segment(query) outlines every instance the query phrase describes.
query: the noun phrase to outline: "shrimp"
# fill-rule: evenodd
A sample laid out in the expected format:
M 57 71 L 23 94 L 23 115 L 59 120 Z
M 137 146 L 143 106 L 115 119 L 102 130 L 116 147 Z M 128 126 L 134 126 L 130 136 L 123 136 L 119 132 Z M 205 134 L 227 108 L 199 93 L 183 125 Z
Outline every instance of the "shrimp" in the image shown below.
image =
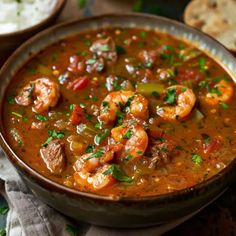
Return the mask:
M 126 106 L 127 110 L 135 117 L 137 118 L 144 119 L 145 120 L 148 116 L 148 102 L 146 98 L 139 94 L 136 94 L 132 91 L 115 91 L 117 92 L 112 92 L 107 95 L 103 101 L 100 110 L 100 114 L 98 118 L 99 120 L 105 124 L 111 123 L 115 121 L 118 110 L 121 109 L 121 106 Z
M 60 94 L 59 90 L 59 86 L 54 82 L 50 80 L 47 78 L 40 78 L 27 84 L 20 92 L 18 96 L 15 99 L 16 103 L 23 106 L 27 106 L 33 103 L 34 101 L 34 105 L 32 109 L 35 113 L 42 113 L 48 110 L 50 108 L 48 107 L 53 107 L 57 104 Z
M 111 144 L 94 151 L 96 152 L 86 154 L 82 156 L 75 162 L 74 167 L 75 171 L 79 172 L 83 171 L 81 172 L 87 173 L 85 172 L 90 172 L 90 173 L 94 171 L 101 166 L 107 163 L 113 159 L 116 152 L 119 152 L 122 148 L 123 145 L 121 144 Z
M 135 125 L 129 126 L 123 125 L 112 129 L 111 132 L 111 136 L 117 143 L 121 143 L 125 146 L 122 149 L 120 158 L 126 161 L 133 160 L 134 160 L 143 156 L 144 152 L 145 152 L 148 145 L 148 136 L 142 125 L 138 124 L 133 124 Z
M 184 118 L 189 115 L 192 110 L 194 106 L 196 101 L 196 97 L 192 90 L 184 86 L 180 85 L 175 85 L 168 88 L 167 89 L 167 93 L 169 93 L 170 95 L 170 91 L 175 92 L 172 95 L 173 100 L 166 102 L 171 105 L 157 106 L 157 108 L 156 113 L 165 120 L 169 121 L 180 120 Z
M 214 89 L 217 92 L 210 92 L 205 95 L 203 99 L 208 105 L 215 106 L 219 104 L 221 102 L 228 102 L 233 96 L 234 90 L 233 86 L 224 80 L 220 80 L 215 86 Z
M 91 191 L 98 190 L 110 186 L 116 182 L 117 181 L 113 178 L 112 173 L 109 173 L 105 174 L 105 170 L 106 171 L 112 166 L 108 164 L 105 164 L 105 165 L 98 169 L 95 173 L 83 172 L 84 171 L 75 172 L 73 176 L 76 182 L 80 187 L 83 187 Z

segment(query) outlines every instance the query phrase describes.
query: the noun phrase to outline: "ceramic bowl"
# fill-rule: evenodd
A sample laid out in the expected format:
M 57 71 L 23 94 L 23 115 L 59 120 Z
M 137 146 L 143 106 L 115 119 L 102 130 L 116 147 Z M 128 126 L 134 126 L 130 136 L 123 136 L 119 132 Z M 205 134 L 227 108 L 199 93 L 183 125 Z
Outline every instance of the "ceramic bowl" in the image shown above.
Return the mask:
M 51 25 L 57 18 L 61 12 L 66 2 L 66 0 L 56 0 L 56 2 L 55 6 L 48 17 L 47 17 L 38 23 L 32 26 L 25 29 L 9 33 L 4 34 L 0 34 L 0 56 L 1 54 L 0 61 L 0 66 L 10 54 L 10 53 L 22 43 L 32 36 L 33 35 Z
M 224 169 L 216 175 L 206 181 L 186 189 L 167 194 L 149 197 L 131 198 L 114 198 L 78 191 L 56 183 L 44 177 L 25 163 L 16 155 L 7 142 L 3 125 L 2 119 L 0 119 L 0 127 L 1 135 L 0 139 L 2 148 L 27 185 L 37 197 L 59 211 L 77 220 L 99 225 L 111 227 L 138 227 L 149 226 L 164 223 L 171 221 L 195 211 L 209 202 L 222 192 L 235 177 L 236 169 L 236 158 Z M 116 27 L 134 27 L 154 29 L 154 30 L 168 33 L 193 45 L 202 50 L 221 65 L 236 82 L 236 62 L 234 57 L 221 45 L 213 39 L 197 30 L 189 27 L 181 23 L 165 18 L 150 15 L 138 14 L 116 15 L 112 14 L 83 19 L 78 20 L 56 26 L 46 30 L 33 37 L 16 50 L 4 65 L 0 72 L 0 109 L 2 112 L 2 103 L 5 91 L 13 76 L 28 60 L 43 49 L 56 42 L 68 36 L 89 30 L 111 26 Z

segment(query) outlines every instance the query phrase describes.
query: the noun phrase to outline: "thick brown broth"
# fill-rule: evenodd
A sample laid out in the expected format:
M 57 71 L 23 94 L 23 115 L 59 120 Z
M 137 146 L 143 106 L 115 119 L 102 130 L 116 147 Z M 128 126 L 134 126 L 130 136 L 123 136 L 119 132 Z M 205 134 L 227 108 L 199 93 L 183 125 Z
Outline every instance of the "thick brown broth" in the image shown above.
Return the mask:
M 236 116 L 235 85 L 223 69 L 205 54 L 187 44 L 168 35 L 140 29 L 115 29 L 111 28 L 77 35 L 61 41 L 44 50 L 33 58 L 18 72 L 8 88 L 4 105 L 4 120 L 8 141 L 20 158 L 41 174 L 61 184 L 84 191 L 117 196 L 143 196 L 156 195 L 171 192 L 195 185 L 216 174 L 235 158 Z M 49 106 L 46 101 L 51 94 L 51 85 L 60 96 L 58 100 L 56 96 L 50 97 Z M 39 96 L 42 100 L 36 109 L 35 101 Z M 46 87 L 45 97 L 39 95 Z M 34 81 L 41 78 L 46 78 L 45 82 Z M 113 104 L 118 111 L 112 111 Z M 83 130 L 84 124 L 88 127 Z

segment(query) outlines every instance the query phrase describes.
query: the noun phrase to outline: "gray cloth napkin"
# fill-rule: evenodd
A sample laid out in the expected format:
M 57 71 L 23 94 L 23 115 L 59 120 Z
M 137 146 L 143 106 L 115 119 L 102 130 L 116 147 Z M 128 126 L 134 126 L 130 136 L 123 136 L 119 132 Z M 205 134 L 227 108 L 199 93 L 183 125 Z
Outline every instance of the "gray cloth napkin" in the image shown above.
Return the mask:
M 74 225 L 64 216 L 63 216 L 56 211 L 39 200 L 33 195 L 21 179 L 11 164 L 5 156 L 0 148 L 0 182 L 2 183 L 0 186 L 0 193 L 4 195 L 9 204 L 10 210 L 7 217 L 7 225 L 6 230 L 8 236 L 62 236 L 69 235 L 66 229 L 66 225 Z M 175 227 L 194 215 L 196 212 L 192 214 L 173 222 L 164 225 L 142 229 L 114 229 L 96 226 L 79 225 L 76 227 L 80 229 L 80 235 L 87 236 L 122 236 L 126 235 L 133 236 L 157 236 L 162 234 Z

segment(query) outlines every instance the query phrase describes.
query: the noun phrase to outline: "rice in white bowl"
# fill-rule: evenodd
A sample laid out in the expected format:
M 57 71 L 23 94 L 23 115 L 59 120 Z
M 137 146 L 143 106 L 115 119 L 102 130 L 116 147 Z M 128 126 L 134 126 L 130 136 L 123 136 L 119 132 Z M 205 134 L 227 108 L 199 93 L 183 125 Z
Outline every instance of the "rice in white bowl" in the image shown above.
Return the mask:
M 55 6 L 56 2 L 56 0 L 0 0 L 0 34 L 3 34 L 13 32 L 20 30 L 25 29 L 38 23 L 47 17 L 51 12 Z

